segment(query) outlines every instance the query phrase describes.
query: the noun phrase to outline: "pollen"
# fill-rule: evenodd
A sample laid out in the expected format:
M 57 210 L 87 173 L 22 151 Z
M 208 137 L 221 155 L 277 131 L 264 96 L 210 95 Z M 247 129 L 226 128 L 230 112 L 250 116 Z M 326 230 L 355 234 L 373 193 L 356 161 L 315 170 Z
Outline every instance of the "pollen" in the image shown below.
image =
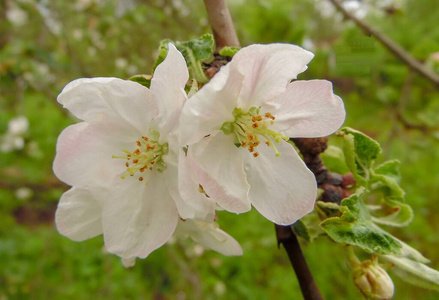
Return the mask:
M 143 136 L 134 142 L 135 146 L 133 151 L 131 151 L 124 149 L 121 150 L 126 154 L 122 156 L 113 155 L 112 158 L 122 159 L 126 161 L 124 163 L 126 170 L 120 177 L 124 180 L 128 175 L 132 177 L 138 172 L 145 174 L 137 178 L 139 182 L 144 182 L 148 185 L 147 176 L 151 176 L 153 171 L 163 172 L 167 167 L 163 157 L 164 155 L 168 154 L 168 143 L 161 144 L 158 142 L 160 135 L 156 130 L 150 130 L 149 136 Z M 143 173 L 148 170 L 149 172 Z
M 288 141 L 287 137 L 280 133 L 275 131 L 270 128 L 274 123 L 276 118 L 271 112 L 266 112 L 262 114 L 258 113 L 261 109 L 257 107 L 253 107 L 246 111 L 240 108 L 235 108 L 233 112 L 234 120 L 226 122 L 222 125 L 221 129 L 226 135 L 230 134 L 234 134 L 235 137 L 234 144 L 238 147 L 246 148 L 254 157 L 258 157 L 261 154 L 255 149 L 263 142 L 274 150 L 276 156 L 280 155 L 274 143 L 279 143 L 283 140 Z

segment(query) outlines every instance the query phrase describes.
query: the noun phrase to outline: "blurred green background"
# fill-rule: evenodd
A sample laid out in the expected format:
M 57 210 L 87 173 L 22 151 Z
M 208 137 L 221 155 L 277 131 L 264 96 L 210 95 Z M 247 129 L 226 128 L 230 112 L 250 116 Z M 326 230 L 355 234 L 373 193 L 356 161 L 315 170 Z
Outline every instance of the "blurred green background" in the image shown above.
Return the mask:
M 160 39 L 187 40 L 210 31 L 202 0 L 78 0 L 66 1 L 44 0 L 0 0 L 0 299 L 301 299 L 298 283 L 283 250 L 278 250 L 273 225 L 254 211 L 238 216 L 220 212 L 219 221 L 223 228 L 240 242 L 244 250 L 243 257 L 226 257 L 201 247 L 187 240 L 163 246 L 144 260 L 138 260 L 134 268 L 124 269 L 118 257 L 104 253 L 102 236 L 78 244 L 58 234 L 53 223 L 53 215 L 60 195 L 68 188 L 55 178 L 51 168 L 57 136 L 68 125 L 76 122 L 56 101 L 56 97 L 66 83 L 80 77 L 113 76 L 122 78 L 150 73 Z M 344 20 L 328 1 L 294 0 L 229 0 L 229 6 L 242 44 L 284 42 L 298 44 L 314 52 L 316 56 L 300 79 L 321 78 L 331 80 L 337 93 L 344 99 L 347 111 L 346 124 L 366 133 L 380 142 L 383 148 L 382 160 L 391 158 L 400 159 L 406 199 L 415 211 L 415 219 L 408 228 L 393 230 L 394 234 L 419 250 L 432 261 L 431 267 L 439 270 L 439 205 L 439 95 L 432 84 L 411 71 L 373 38 L 364 35 L 351 23 Z M 345 1 L 345 6 L 361 18 L 396 41 L 430 69 L 439 72 L 439 36 L 437 0 L 364 0 L 360 1 Z M 326 299 L 363 299 L 354 285 L 341 247 L 322 237 L 310 244 L 301 241 L 307 258 L 318 285 Z M 438 299 L 437 293 L 411 286 L 392 276 L 396 286 L 395 299 Z

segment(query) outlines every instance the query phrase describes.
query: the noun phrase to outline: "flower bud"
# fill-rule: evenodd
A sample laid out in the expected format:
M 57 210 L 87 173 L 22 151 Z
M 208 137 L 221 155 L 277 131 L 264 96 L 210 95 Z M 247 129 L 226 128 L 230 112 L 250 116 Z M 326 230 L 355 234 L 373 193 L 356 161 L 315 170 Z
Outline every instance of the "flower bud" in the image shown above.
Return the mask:
M 367 260 L 363 262 L 359 265 L 354 268 L 353 273 L 354 280 L 355 284 L 359 287 L 362 293 L 369 299 L 380 300 L 384 300 L 391 299 L 394 294 L 394 285 L 391 278 L 383 268 L 379 266 L 376 257 L 371 260 Z

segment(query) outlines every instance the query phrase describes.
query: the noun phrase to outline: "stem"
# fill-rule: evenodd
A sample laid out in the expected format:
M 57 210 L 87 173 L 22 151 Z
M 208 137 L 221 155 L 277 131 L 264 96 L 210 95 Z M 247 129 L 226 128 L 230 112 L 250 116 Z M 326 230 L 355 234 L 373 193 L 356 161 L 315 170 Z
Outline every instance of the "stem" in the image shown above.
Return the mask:
M 299 282 L 303 296 L 305 300 L 323 300 L 319 290 L 315 283 L 312 275 L 302 252 L 298 241 L 290 226 L 285 227 L 283 226 L 275 225 L 278 242 L 283 244 L 290 260 Z M 229 11 L 224 0 L 204 0 L 208 15 L 209 22 L 214 35 L 217 48 L 217 51 L 226 46 L 240 46 Z
M 240 45 L 234 26 L 230 13 L 224 0 L 203 0 L 207 11 L 209 22 L 213 32 L 216 44 L 217 52 L 226 46 L 233 46 L 240 47 Z
M 318 288 L 314 280 L 301 249 L 299 242 L 296 236 L 292 230 L 290 226 L 281 226 L 275 224 L 276 233 L 278 244 L 283 244 L 298 279 L 302 294 L 305 300 L 322 300 L 324 299 L 320 293 Z
M 353 21 L 364 33 L 368 35 L 373 36 L 385 47 L 396 56 L 403 62 L 416 72 L 430 81 L 437 87 L 439 87 L 439 76 L 434 73 L 417 60 L 408 52 L 398 44 L 393 41 L 385 35 L 374 29 L 364 22 L 360 20 L 350 13 L 342 6 L 338 0 L 329 0 L 345 17 Z

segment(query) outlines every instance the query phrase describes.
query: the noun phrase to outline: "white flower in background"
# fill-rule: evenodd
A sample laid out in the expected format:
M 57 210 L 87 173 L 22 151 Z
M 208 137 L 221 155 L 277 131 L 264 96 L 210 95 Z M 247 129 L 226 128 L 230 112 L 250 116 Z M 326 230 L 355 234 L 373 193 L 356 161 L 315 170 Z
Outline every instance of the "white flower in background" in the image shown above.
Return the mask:
M 314 176 L 301 159 L 295 150 L 287 141 L 289 137 L 319 137 L 328 135 L 336 131 L 343 124 L 345 112 L 342 100 L 332 92 L 332 83 L 324 80 L 296 81 L 290 82 L 300 73 L 306 70 L 313 54 L 295 45 L 280 44 L 254 45 L 241 49 L 229 64 L 222 68 L 218 74 L 187 101 L 182 111 L 180 131 L 180 143 L 182 147 L 188 146 L 187 155 L 180 159 L 179 177 L 182 196 L 190 204 L 196 196 L 189 187 L 188 178 L 199 185 L 210 201 L 214 201 L 225 210 L 237 213 L 249 211 L 252 205 L 266 218 L 278 224 L 291 224 L 312 210 L 316 199 L 317 187 Z
M 15 118 L 10 120 L 8 124 L 8 133 L 14 135 L 22 135 L 26 133 L 29 127 L 29 123 L 27 118 L 24 116 L 19 116 Z
M 180 149 L 177 144 L 176 127 L 179 121 L 180 111 L 186 99 L 184 88 L 188 78 L 188 71 L 183 57 L 171 43 L 165 61 L 157 67 L 149 89 L 135 82 L 112 78 L 78 79 L 67 85 L 58 97 L 60 103 L 83 122 L 70 126 L 63 131 L 58 139 L 56 155 L 53 168 L 57 178 L 74 187 L 61 196 L 56 215 L 56 224 L 60 233 L 76 241 L 80 241 L 103 234 L 107 251 L 123 257 L 125 266 L 134 263 L 135 257 L 145 258 L 151 252 L 165 243 L 172 235 L 179 221 L 179 215 L 175 201 L 178 201 L 179 208 L 185 204 L 179 198 L 177 179 L 177 160 Z M 201 218 L 214 219 L 210 209 L 208 212 L 193 212 Z
M 12 7 L 6 10 L 6 17 L 13 25 L 18 27 L 22 26 L 26 24 L 28 20 L 28 16 L 27 12 L 16 6 L 12 6 Z
M 128 63 L 126 59 L 121 57 L 120 57 L 116 59 L 115 60 L 115 66 L 120 69 L 125 69 L 127 67 Z
M 32 189 L 31 189 L 27 187 L 19 187 L 15 192 L 15 197 L 20 200 L 24 200 L 28 199 L 32 197 L 33 193 Z
M 16 150 L 20 150 L 24 148 L 25 142 L 23 136 L 27 131 L 29 127 L 28 119 L 24 116 L 18 116 L 18 117 L 11 119 L 8 124 L 8 130 L 1 138 L 1 143 L 0 148 L 2 152 L 10 152 Z

